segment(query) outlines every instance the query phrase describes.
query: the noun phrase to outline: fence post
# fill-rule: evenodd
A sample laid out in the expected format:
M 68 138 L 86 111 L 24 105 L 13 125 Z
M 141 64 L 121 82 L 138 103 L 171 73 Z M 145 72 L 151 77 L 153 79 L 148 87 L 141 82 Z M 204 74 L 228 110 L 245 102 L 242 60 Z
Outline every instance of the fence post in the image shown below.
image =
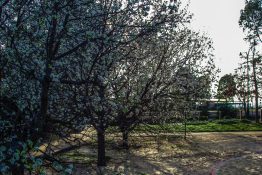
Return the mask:
M 242 120 L 242 110 L 240 110 L 240 120 Z
M 260 109 L 260 124 L 262 121 L 262 109 Z

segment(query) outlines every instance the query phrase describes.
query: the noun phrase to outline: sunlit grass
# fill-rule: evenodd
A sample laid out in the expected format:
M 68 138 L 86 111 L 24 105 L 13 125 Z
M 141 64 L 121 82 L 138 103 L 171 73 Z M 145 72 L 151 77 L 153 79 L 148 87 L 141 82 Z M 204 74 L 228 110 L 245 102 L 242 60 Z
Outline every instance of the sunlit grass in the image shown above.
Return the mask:
M 256 123 L 246 120 L 235 120 L 230 119 L 232 120 L 224 120 L 204 121 L 188 122 L 186 127 L 187 131 L 192 132 L 220 132 L 241 131 L 262 131 L 262 124 Z M 176 124 L 171 124 L 151 125 L 141 125 L 136 128 L 135 132 L 150 132 L 155 133 L 164 132 L 168 133 L 179 132 L 183 132 L 185 128 L 185 127 L 183 123 L 178 123 Z

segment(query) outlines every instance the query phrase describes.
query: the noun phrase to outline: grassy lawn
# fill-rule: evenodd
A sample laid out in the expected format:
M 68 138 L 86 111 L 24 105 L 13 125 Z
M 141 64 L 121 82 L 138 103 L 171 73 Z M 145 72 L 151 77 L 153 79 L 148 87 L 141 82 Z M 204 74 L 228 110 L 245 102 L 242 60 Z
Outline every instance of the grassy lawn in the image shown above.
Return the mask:
M 241 120 L 243 121 L 233 119 L 230 120 L 224 120 L 204 121 L 188 122 L 187 125 L 187 131 L 192 132 L 220 132 L 239 131 L 262 131 L 262 124 L 255 123 L 247 120 Z M 134 131 L 137 132 L 147 132 L 156 133 L 165 132 L 169 133 L 176 132 L 183 132 L 184 130 L 184 124 L 180 123 L 176 123 L 178 124 L 173 124 L 153 125 L 141 125 Z

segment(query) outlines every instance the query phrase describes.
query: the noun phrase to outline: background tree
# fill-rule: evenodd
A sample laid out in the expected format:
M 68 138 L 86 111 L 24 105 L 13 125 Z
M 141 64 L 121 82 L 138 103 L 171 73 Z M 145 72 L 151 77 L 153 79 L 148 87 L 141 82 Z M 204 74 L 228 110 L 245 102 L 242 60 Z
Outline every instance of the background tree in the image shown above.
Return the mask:
M 124 107 L 119 109 L 117 120 L 120 130 L 123 134 L 123 143 L 126 148 L 128 144 L 128 133 L 132 131 L 138 124 L 155 123 L 160 123 L 166 121 L 171 121 L 172 118 L 182 118 L 175 115 L 178 105 L 179 102 L 184 96 L 189 95 L 186 103 L 182 103 L 185 105 L 189 104 L 202 97 L 202 89 L 206 89 L 210 85 L 208 80 L 212 79 L 215 71 L 212 59 L 212 47 L 209 39 L 185 28 L 184 29 L 177 31 L 174 36 L 164 42 L 162 39 L 148 42 L 143 46 L 141 52 L 137 52 L 131 55 L 142 63 L 134 62 L 136 64 L 131 67 L 133 69 L 125 69 L 133 72 L 125 72 L 121 77 L 124 81 L 115 87 L 115 97 Z M 179 74 L 183 69 L 184 71 L 183 75 Z M 131 64 L 126 62 L 122 64 Z M 206 60 L 207 64 L 203 64 Z M 122 82 L 120 80 L 116 82 Z
M 237 112 L 230 107 L 232 106 L 229 106 L 228 101 L 234 101 L 234 96 L 235 98 L 236 92 L 237 92 L 235 79 L 233 75 L 231 74 L 227 74 L 223 76 L 222 76 L 219 81 L 217 92 L 217 97 L 220 101 L 220 99 L 224 99 L 226 100 L 226 104 L 223 105 L 220 109 L 222 113 L 222 116 L 228 116 L 235 117 L 236 113 Z
M 259 122 L 258 111 L 259 86 L 260 86 L 261 82 L 259 82 L 259 77 L 261 74 L 261 69 L 259 68 L 261 61 L 261 53 L 258 51 L 261 50 L 261 45 L 262 39 L 261 41 L 262 27 L 262 1 L 260 0 L 249 0 L 247 1 L 246 2 L 245 7 L 241 12 L 240 21 L 239 19 L 239 24 L 243 29 L 245 33 L 246 31 L 246 36 L 245 40 L 249 42 L 250 46 L 250 47 L 249 51 L 253 53 L 248 55 L 252 57 L 251 58 L 247 57 L 245 61 L 252 66 L 252 78 L 254 90 L 255 98 L 255 114 L 256 122 Z
M 262 1 L 260 0 L 246 0 L 244 9 L 242 11 L 241 9 L 241 14 L 239 22 L 240 26 L 244 29 L 243 30 L 248 32 L 247 36 L 248 40 L 253 40 L 253 39 L 257 40 L 255 41 L 260 43 L 262 42 L 261 38 L 262 30 Z
M 217 92 L 217 98 L 220 99 L 226 99 L 227 101 L 229 100 L 233 100 L 233 99 L 236 94 L 236 84 L 234 78 L 235 77 L 231 74 L 227 74 L 223 76 L 222 76 L 219 81 Z
M 247 67 L 249 66 L 248 64 L 244 63 L 238 65 L 240 66 L 236 69 L 235 70 L 235 74 L 234 74 L 236 85 L 236 94 L 239 101 L 243 102 L 243 106 L 245 113 L 245 117 L 248 118 L 249 118 L 249 99 L 250 95 L 249 80 L 249 71 Z M 242 53 L 239 55 L 243 58 L 249 55 L 246 53 Z

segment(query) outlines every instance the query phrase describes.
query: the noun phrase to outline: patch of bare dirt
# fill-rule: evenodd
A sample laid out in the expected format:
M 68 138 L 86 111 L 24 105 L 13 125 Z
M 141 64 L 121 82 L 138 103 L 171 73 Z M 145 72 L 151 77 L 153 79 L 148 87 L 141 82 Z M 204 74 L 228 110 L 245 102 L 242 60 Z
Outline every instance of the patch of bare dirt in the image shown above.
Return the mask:
M 248 175 L 257 172 L 261 172 L 262 163 L 261 159 L 262 147 L 262 132 L 250 132 L 246 133 L 207 133 L 189 134 L 187 140 L 184 140 L 182 136 L 173 135 L 147 136 L 140 137 L 136 136 L 131 136 L 130 138 L 132 146 L 128 152 L 118 148 L 119 138 L 110 139 L 107 146 L 107 152 L 108 166 L 106 170 L 108 175 L 114 174 L 133 175 L 206 175 L 210 174 L 212 169 L 221 162 L 227 162 L 220 166 L 217 172 L 224 175 L 230 174 L 236 174 L 240 171 Z M 89 146 L 84 146 L 68 154 L 64 157 L 69 161 L 73 161 L 77 159 L 78 164 L 75 164 L 75 169 L 74 174 L 79 175 L 92 174 L 96 174 L 95 168 L 96 152 L 96 148 Z M 88 159 L 85 157 L 92 157 Z

